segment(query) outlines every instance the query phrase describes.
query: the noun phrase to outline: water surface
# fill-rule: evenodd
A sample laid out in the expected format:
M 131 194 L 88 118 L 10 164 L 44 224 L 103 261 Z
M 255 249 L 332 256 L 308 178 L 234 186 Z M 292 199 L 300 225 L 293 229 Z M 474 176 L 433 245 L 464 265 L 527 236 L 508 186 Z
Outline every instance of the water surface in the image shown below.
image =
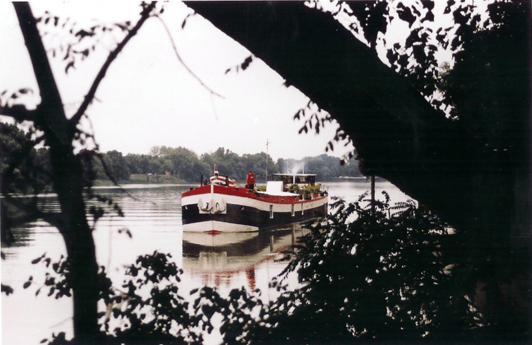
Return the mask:
M 274 298 L 267 291 L 268 282 L 284 268 L 286 264 L 275 261 L 281 251 L 289 248 L 296 238 L 306 231 L 297 226 L 263 232 L 236 234 L 225 234 L 214 236 L 195 233 L 182 233 L 180 195 L 194 185 L 129 185 L 121 189 L 113 187 L 96 187 L 97 194 L 113 199 L 124 211 L 126 217 L 118 217 L 116 213 L 110 212 L 97 222 L 94 233 L 98 263 L 105 266 L 116 287 L 121 285 L 125 265 L 133 262 L 140 255 L 150 254 L 155 251 L 171 254 L 177 265 L 184 269 L 183 281 L 180 287 L 183 297 L 189 294 L 184 292 L 205 285 L 217 286 L 222 293 L 243 286 L 249 289 L 261 288 L 265 298 Z M 42 264 L 31 265 L 31 261 L 44 253 L 56 260 L 65 253 L 65 246 L 57 230 L 46 223 L 38 221 L 17 229 L 16 234 L 18 241 L 15 246 L 2 249 L 7 256 L 2 262 L 2 283 L 15 288 L 15 293 L 7 297 L 2 293 L 2 344 L 37 344 L 44 338 L 49 338 L 51 334 L 66 331 L 69 338 L 72 334 L 72 308 L 70 298 L 56 300 L 45 295 L 35 296 L 36 290 L 44 280 L 45 269 Z M 368 181 L 324 183 L 323 187 L 328 190 L 330 196 L 340 196 L 350 203 L 370 188 Z M 377 197 L 383 189 L 390 194 L 393 202 L 403 201 L 408 198 L 389 182 L 380 182 L 376 184 Z M 56 197 L 50 195 L 42 197 L 42 206 L 53 209 L 58 207 Z M 31 275 L 36 284 L 25 290 L 21 287 Z

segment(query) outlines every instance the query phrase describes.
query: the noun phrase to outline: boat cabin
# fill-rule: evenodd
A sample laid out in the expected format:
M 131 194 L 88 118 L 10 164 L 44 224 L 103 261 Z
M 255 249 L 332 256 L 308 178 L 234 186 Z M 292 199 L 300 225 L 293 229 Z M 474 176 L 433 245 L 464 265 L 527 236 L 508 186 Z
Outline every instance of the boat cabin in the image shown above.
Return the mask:
M 299 194 L 301 199 L 308 200 L 320 196 L 321 192 L 321 185 L 319 184 L 316 185 L 316 174 L 273 174 L 273 178 L 275 182 L 283 185 L 281 189 L 283 192 L 294 193 Z
M 316 179 L 316 174 L 273 174 L 274 181 L 282 181 L 284 186 L 296 184 L 302 186 L 314 186 Z

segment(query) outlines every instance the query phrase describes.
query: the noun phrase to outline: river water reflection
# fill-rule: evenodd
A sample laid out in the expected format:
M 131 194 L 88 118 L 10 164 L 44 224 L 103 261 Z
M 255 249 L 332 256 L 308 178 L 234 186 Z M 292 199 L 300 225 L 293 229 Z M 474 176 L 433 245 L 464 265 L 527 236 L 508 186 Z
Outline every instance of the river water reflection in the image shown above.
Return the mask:
M 99 265 L 104 265 L 115 286 L 120 286 L 125 265 L 133 262 L 139 255 L 150 254 L 155 251 L 171 254 L 177 265 L 185 270 L 180 288 L 183 296 L 188 295 L 187 291 L 206 285 L 218 287 L 221 293 L 243 286 L 249 289 L 259 288 L 266 292 L 270 279 L 280 273 L 286 264 L 276 261 L 282 250 L 290 247 L 306 230 L 296 226 L 264 232 L 237 234 L 222 234 L 215 236 L 196 233 L 182 233 L 180 195 L 193 185 L 127 185 L 124 189 L 114 188 L 97 188 L 98 194 L 111 198 L 123 208 L 126 217 L 119 217 L 114 213 L 108 213 L 98 221 L 94 235 Z M 69 338 L 72 334 L 71 301 L 66 298 L 56 300 L 45 295 L 34 296 L 39 283 L 44 281 L 45 270 L 43 264 L 32 265 L 31 261 L 44 253 L 56 260 L 66 252 L 61 237 L 56 230 L 43 222 L 36 222 L 16 230 L 17 245 L 2 250 L 8 256 L 2 263 L 2 283 L 15 288 L 15 293 L 9 296 L 2 295 L 2 344 L 37 344 L 44 338 L 49 338 L 51 334 L 66 331 Z M 367 181 L 324 183 L 330 195 L 344 198 L 347 202 L 354 201 L 370 187 Z M 389 193 L 393 202 L 403 201 L 408 198 L 389 182 L 380 182 L 376 184 L 377 194 L 383 189 Z M 48 208 L 57 208 L 57 202 L 53 196 L 43 197 L 42 204 Z M 35 284 L 27 289 L 21 288 L 31 275 Z

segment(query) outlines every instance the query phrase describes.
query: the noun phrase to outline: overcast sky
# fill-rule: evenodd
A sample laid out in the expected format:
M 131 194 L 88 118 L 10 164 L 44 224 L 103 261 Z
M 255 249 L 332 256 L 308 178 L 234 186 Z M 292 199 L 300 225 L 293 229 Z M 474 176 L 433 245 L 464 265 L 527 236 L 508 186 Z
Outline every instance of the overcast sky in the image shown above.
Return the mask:
M 96 95 L 98 100 L 87 111 L 101 151 L 118 150 L 125 154 L 132 153 L 146 154 L 152 146 L 188 147 L 198 154 L 214 151 L 221 146 L 239 154 L 266 151 L 266 141 L 270 141 L 269 152 L 273 158 L 299 158 L 325 153 L 326 143 L 333 138 L 337 125 L 329 125 L 319 134 L 297 134 L 304 122 L 293 120 L 293 115 L 301 108 L 306 106 L 308 99 L 296 89 L 283 87 L 283 79 L 258 59 L 246 71 L 225 73 L 227 69 L 241 64 L 250 53 L 198 15 L 187 18 L 185 29 L 181 28 L 184 19 L 191 11 L 181 3 L 165 3 L 165 11 L 161 17 L 169 28 L 178 51 L 188 67 L 211 89 L 225 98 L 214 96 L 189 73 L 178 60 L 162 23 L 154 17 L 148 20 L 137 36 L 130 41 L 108 72 Z M 13 91 L 23 87 L 37 88 L 15 14 L 10 3 L 0 2 L 0 48 L 0 92 L 7 89 Z M 136 21 L 141 8 L 133 3 L 100 2 L 45 1 L 32 3 L 33 14 L 38 18 L 47 10 L 53 14 L 77 22 L 79 27 L 89 26 L 96 17 L 98 22 Z M 50 58 L 66 109 L 71 114 L 75 111 L 113 44 L 107 42 L 106 47 L 100 46 L 95 53 L 65 74 L 65 63 L 61 57 Z M 51 34 L 44 36 L 46 49 L 58 48 L 65 36 Z M 337 146 L 332 154 L 340 156 L 350 149 Z M 92 131 L 86 123 L 85 130 Z

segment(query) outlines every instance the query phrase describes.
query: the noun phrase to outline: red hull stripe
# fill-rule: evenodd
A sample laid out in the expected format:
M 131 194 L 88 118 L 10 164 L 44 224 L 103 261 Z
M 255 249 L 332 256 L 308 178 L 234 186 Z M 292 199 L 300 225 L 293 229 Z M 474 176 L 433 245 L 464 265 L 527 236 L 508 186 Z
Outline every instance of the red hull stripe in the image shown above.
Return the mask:
M 312 200 L 301 200 L 296 196 L 280 196 L 260 194 L 256 193 L 245 188 L 218 186 L 214 185 L 214 194 L 228 195 L 242 197 L 275 204 L 297 204 L 311 202 L 317 199 L 326 197 L 319 194 L 320 193 L 315 193 Z M 206 186 L 197 187 L 189 191 L 182 193 L 182 198 L 196 195 L 211 194 L 211 185 L 204 185 Z

